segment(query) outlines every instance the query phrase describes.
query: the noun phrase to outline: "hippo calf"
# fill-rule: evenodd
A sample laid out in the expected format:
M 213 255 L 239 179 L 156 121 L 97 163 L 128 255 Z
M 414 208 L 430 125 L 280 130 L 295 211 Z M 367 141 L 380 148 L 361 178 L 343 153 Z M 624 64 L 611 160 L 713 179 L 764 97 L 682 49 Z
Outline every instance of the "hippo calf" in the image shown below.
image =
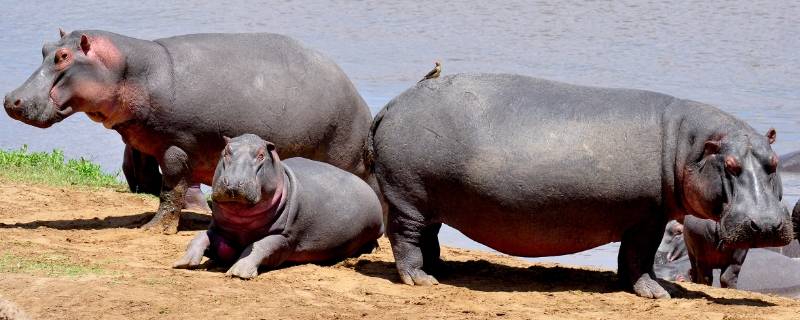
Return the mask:
M 225 144 L 223 137 L 252 133 L 276 143 L 283 157 L 303 157 L 331 164 L 369 180 L 364 162 L 364 147 L 371 120 L 369 108 L 342 70 L 330 59 L 286 36 L 264 33 L 242 34 L 191 34 L 147 41 L 100 30 L 79 30 L 69 33 L 62 32 L 59 40 L 43 45 L 42 63 L 22 85 L 5 96 L 4 109 L 10 117 L 34 126 L 47 128 L 78 112 L 84 112 L 90 119 L 118 132 L 125 144 L 157 162 L 162 176 L 159 207 L 153 219 L 143 227 L 154 232 L 177 233 L 180 212 L 189 186 L 201 183 L 211 185 L 219 154 Z M 148 174 L 144 179 L 156 178 L 152 170 Z M 152 191 L 156 192 L 156 185 L 149 182 Z
M 780 246 L 792 240 L 792 228 L 787 210 L 780 202 L 783 190 L 777 169 L 778 158 L 770 146 L 777 136 L 773 129 L 762 135 L 742 121 L 712 106 L 648 91 L 578 86 L 517 75 L 497 74 L 458 74 L 420 82 L 389 102 L 375 118 L 368 140 L 368 155 L 389 207 L 387 232 L 402 282 L 412 285 L 434 285 L 438 281 L 431 274 L 439 262 L 439 244 L 437 236 L 442 223 L 450 225 L 472 239 L 506 254 L 531 257 L 571 254 L 621 240 L 618 273 L 621 282 L 642 297 L 665 298 L 670 296 L 653 278 L 654 257 L 668 219 L 682 220 L 688 214 L 720 221 L 720 242 L 733 247 Z
M 190 243 L 184 256 L 174 263 L 174 268 L 188 268 L 198 266 L 204 255 L 221 264 L 232 265 L 226 274 L 242 278 L 255 278 L 259 266 L 274 268 L 285 262 L 326 262 L 340 260 L 373 248 L 382 233 L 382 207 L 372 188 L 356 176 L 328 164 L 301 158 L 293 158 L 281 161 L 275 151 L 275 146 L 254 135 L 246 134 L 227 141 L 213 179 L 212 210 L 213 221 L 208 231 L 199 233 Z
M 736 288 L 739 274 L 747 254 L 748 248 L 732 248 L 721 244 L 719 224 L 711 220 L 697 218 L 693 216 L 685 216 L 684 221 L 684 237 L 691 265 L 690 274 L 692 282 L 708 285 L 713 285 L 713 269 L 721 269 L 720 284 L 722 288 Z

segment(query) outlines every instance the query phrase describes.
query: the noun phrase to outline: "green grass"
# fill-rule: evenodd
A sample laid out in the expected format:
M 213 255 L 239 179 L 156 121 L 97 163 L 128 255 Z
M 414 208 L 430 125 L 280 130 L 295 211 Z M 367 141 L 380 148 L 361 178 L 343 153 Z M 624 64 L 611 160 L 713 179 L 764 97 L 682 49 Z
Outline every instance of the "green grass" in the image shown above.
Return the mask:
M 0 273 L 14 273 L 37 274 L 43 274 L 49 276 L 79 277 L 86 275 L 109 275 L 114 273 L 96 266 L 84 266 L 70 263 L 65 256 L 57 255 L 42 256 L 35 258 L 20 257 L 7 253 L 0 256 Z
M 121 188 L 126 187 L 118 180 L 119 172 L 113 175 L 102 172 L 99 165 L 82 158 L 65 160 L 63 152 L 55 149 L 51 152 L 29 152 L 26 145 L 17 150 L 0 150 L 0 176 L 12 181 L 31 182 L 59 186 L 70 185 L 96 187 L 102 187 Z

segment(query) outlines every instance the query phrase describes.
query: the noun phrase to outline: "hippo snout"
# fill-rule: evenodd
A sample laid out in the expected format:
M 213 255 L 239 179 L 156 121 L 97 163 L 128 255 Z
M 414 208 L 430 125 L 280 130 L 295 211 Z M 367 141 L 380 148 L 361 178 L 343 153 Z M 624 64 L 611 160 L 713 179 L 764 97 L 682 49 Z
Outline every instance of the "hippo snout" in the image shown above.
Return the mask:
M 4 99 L 4 107 L 9 116 L 15 117 L 13 116 L 17 116 L 21 113 L 22 100 L 17 98 L 13 98 L 9 95 L 6 95 Z
M 758 215 L 754 216 L 739 215 L 743 218 L 727 217 L 722 219 L 721 224 L 721 231 L 720 238 L 725 245 L 736 248 L 768 247 L 773 246 L 782 246 L 788 244 L 793 238 L 794 232 L 788 212 L 785 208 L 781 208 L 784 209 L 769 215 L 762 212 Z
M 260 187 L 255 179 L 233 179 L 226 177 L 221 177 L 219 183 L 214 186 L 213 190 L 212 199 L 218 202 L 237 202 L 250 204 L 254 204 L 260 201 L 261 195 Z

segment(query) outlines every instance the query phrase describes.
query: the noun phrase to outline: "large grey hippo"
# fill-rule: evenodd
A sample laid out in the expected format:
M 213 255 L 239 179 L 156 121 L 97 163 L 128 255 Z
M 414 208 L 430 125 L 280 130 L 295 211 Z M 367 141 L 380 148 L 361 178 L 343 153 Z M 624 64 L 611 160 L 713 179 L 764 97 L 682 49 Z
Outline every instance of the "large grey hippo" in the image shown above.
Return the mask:
M 783 190 L 776 169 L 779 160 L 769 145 L 777 138 L 774 130 L 761 135 L 745 123 L 709 105 L 648 91 L 584 87 L 516 75 L 498 74 L 461 74 L 423 81 L 391 100 L 375 118 L 370 135 L 369 157 L 374 163 L 374 170 L 389 207 L 387 231 L 400 277 L 405 284 L 428 285 L 438 283 L 430 273 L 439 262 L 438 230 L 444 222 L 477 241 L 503 253 L 531 257 L 570 254 L 620 240 L 619 279 L 639 296 L 659 298 L 670 296 L 653 278 L 653 259 L 667 221 L 690 214 L 720 221 L 721 242 L 733 247 L 779 246 L 788 243 L 793 236 L 788 211 L 780 202 Z
M 250 132 L 275 142 L 284 157 L 304 157 L 329 163 L 364 178 L 368 175 L 363 162 L 364 145 L 370 122 L 370 113 L 365 103 L 343 71 L 331 60 L 285 36 L 273 34 L 194 34 L 148 41 L 103 31 L 81 30 L 62 35 L 58 42 L 45 44 L 42 50 L 43 62 L 24 84 L 5 96 L 4 108 L 11 117 L 31 125 L 46 128 L 77 112 L 85 112 L 90 118 L 119 133 L 126 145 L 156 159 L 163 175 L 159 207 L 156 215 L 145 227 L 158 232 L 173 233 L 177 230 L 178 219 L 187 187 L 194 183 L 211 184 L 215 167 L 224 144 L 223 136 L 236 136 Z
M 229 275 L 244 278 L 256 277 L 259 266 L 274 268 L 285 262 L 325 262 L 339 260 L 373 248 L 382 233 L 382 208 L 377 196 L 369 185 L 352 174 L 325 163 L 299 158 L 281 161 L 275 151 L 275 146 L 254 135 L 246 134 L 229 140 L 217 167 L 213 182 L 213 221 L 208 231 L 200 233 L 190 244 L 185 255 L 173 265 L 177 268 L 197 267 L 205 254 L 217 263 L 233 265 L 228 271 Z

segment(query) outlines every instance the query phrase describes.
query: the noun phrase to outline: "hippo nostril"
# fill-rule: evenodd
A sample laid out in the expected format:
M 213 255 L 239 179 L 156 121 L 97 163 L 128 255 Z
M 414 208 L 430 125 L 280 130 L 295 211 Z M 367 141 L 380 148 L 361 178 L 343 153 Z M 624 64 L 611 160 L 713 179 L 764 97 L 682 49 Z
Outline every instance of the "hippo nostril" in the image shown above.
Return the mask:
M 774 227 L 772 231 L 775 233 L 779 232 L 783 227 L 783 221 L 779 221 L 775 227 Z
M 751 220 L 750 224 L 753 231 L 758 232 L 762 231 L 758 224 L 754 221 Z
M 13 104 L 14 104 L 15 107 L 19 107 L 21 105 L 22 101 L 20 99 L 16 99 Z

